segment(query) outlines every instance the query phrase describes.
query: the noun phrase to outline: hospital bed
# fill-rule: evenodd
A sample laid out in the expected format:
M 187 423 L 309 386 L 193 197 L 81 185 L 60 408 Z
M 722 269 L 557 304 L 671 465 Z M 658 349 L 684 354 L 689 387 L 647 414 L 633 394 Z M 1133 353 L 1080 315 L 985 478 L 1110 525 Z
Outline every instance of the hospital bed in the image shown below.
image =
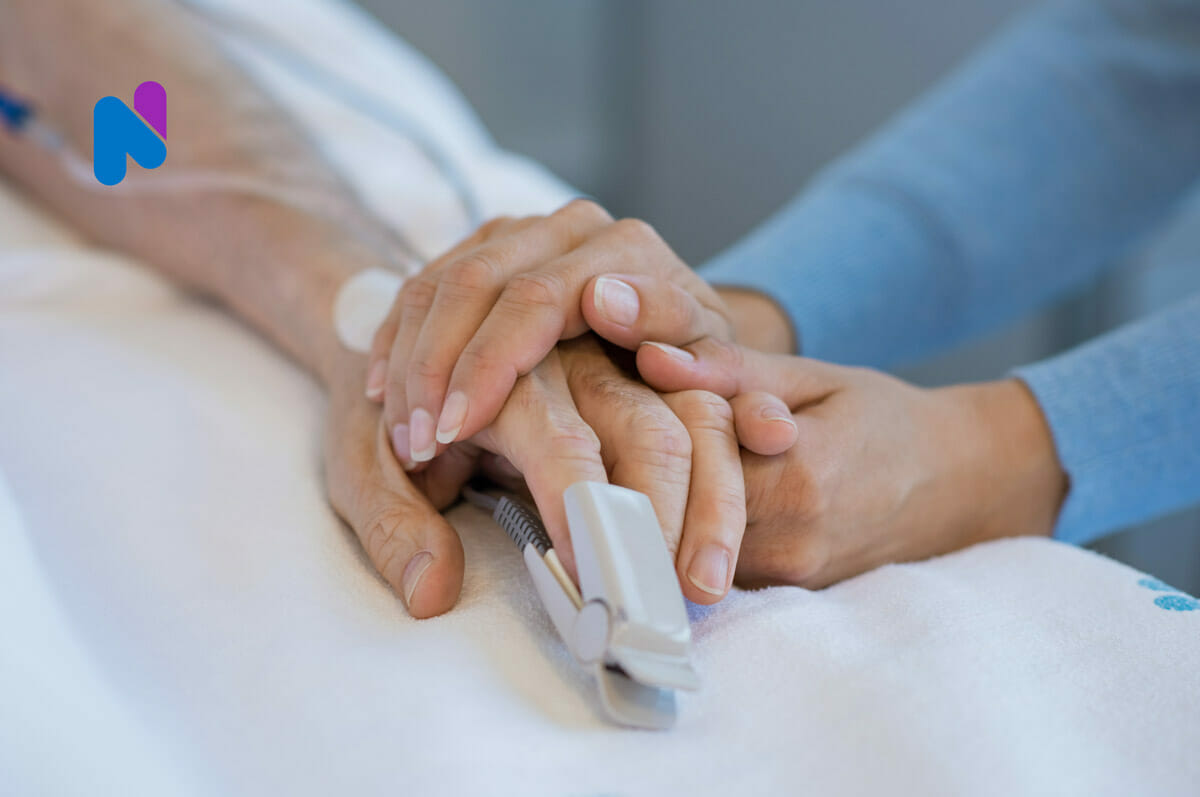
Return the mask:
M 585 673 L 571 660 L 540 606 L 516 548 L 482 512 L 462 506 L 449 514 L 463 538 L 468 568 L 458 608 L 439 619 L 412 621 L 325 502 L 319 456 L 324 398 L 313 382 L 248 328 L 121 255 L 87 245 L 7 184 L 0 184 L 0 679 L 0 794 L 368 794 L 1200 794 L 1200 603 L 1170 586 L 1095 554 L 1046 540 L 1013 538 L 925 562 L 886 567 L 819 592 L 782 588 L 735 593 L 713 608 L 689 607 L 702 690 L 681 698 L 678 724 L 668 732 L 630 731 L 604 721 Z M 463 168 L 486 214 L 548 212 L 573 192 L 535 165 L 498 151 L 453 87 L 424 59 L 348 5 L 308 0 L 278 4 L 225 2 L 223 7 L 271 29 L 332 71 L 380 89 L 411 113 Z M 239 39 L 230 45 L 299 117 L 379 212 L 432 253 L 460 236 L 465 219 L 454 191 L 413 142 L 349 110 Z

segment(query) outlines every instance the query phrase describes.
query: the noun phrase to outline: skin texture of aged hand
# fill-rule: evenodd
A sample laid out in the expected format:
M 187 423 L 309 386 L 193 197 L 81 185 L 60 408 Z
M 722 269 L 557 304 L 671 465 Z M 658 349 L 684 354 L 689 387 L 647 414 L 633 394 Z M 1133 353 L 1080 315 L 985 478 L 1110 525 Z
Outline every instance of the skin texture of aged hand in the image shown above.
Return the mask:
M 560 489 L 581 478 L 627 482 L 650 494 L 670 543 L 678 546 L 684 590 L 697 600 L 717 600 L 727 587 L 709 576 L 707 593 L 688 577 L 697 552 L 713 542 L 728 551 L 731 574 L 745 505 L 719 492 L 739 491 L 742 483 L 730 419 L 764 452 L 778 450 L 779 435 L 795 435 L 785 416 L 788 410 L 770 397 L 745 397 L 730 405 L 695 390 L 660 397 L 627 377 L 604 372 L 594 355 L 585 369 L 581 353 L 544 352 L 502 390 L 492 424 L 481 424 L 463 450 L 419 473 L 406 474 L 391 452 L 396 424 L 380 425 L 380 408 L 362 397 L 367 362 L 338 345 L 331 311 L 339 286 L 359 271 L 386 265 L 386 253 L 367 241 L 388 242 L 390 231 L 368 212 L 290 118 L 235 65 L 178 5 L 144 0 L 80 3 L 63 0 L 19 0 L 6 6 L 0 33 L 0 74 L 22 93 L 39 98 L 38 113 L 78 151 L 89 151 L 92 106 L 98 98 L 153 74 L 173 98 L 171 155 L 162 175 L 199 170 L 269 181 L 281 191 L 322 195 L 356 220 L 351 225 L 237 190 L 145 196 L 92 191 L 69 178 L 55 156 L 23 136 L 0 136 L 0 170 L 72 225 L 82 236 L 128 253 L 179 284 L 225 306 L 309 371 L 329 392 L 324 473 L 331 502 L 363 542 L 373 563 L 418 618 L 450 609 L 459 594 L 463 565 L 461 545 L 437 510 L 452 502 L 470 469 L 506 461 L 524 476 L 555 538 L 568 552 Z M 42 45 L 55 40 L 88 69 L 75 70 Z M 489 447 L 504 459 L 483 456 Z M 695 481 L 713 489 L 692 490 Z
M 706 335 L 731 340 L 740 324 L 751 338 L 764 340 L 759 319 L 782 316 L 770 300 L 747 291 L 718 292 L 697 276 L 646 223 L 632 219 L 615 220 L 593 201 L 575 200 L 549 216 L 493 220 L 407 282 L 374 339 L 365 393 L 384 402 L 384 416 L 389 427 L 406 426 L 408 450 L 396 454 L 420 463 L 432 459 L 443 445 L 474 435 L 494 418 L 518 377 L 540 363 L 558 341 L 575 337 L 594 327 L 611 343 L 631 350 L 646 339 L 685 344 Z M 781 326 L 790 341 L 786 321 Z
M 748 392 L 733 403 L 704 390 L 687 390 L 658 394 L 624 371 L 593 335 L 561 344 L 528 374 L 519 378 L 494 423 L 469 440 L 451 445 L 438 459 L 421 467 L 394 458 L 377 405 L 367 402 L 352 379 L 339 379 L 334 391 L 340 397 L 331 413 L 329 478 L 334 505 L 359 534 L 372 560 L 413 611 L 437 613 L 452 606 L 461 578 L 461 550 L 444 521 L 428 514 L 455 501 L 463 484 L 480 470 L 511 489 L 529 492 L 565 565 L 573 571 L 573 558 L 562 500 L 564 488 L 579 480 L 610 481 L 645 493 L 652 501 L 685 596 L 698 603 L 716 603 L 731 586 L 745 520 L 745 500 L 737 431 L 766 455 L 779 453 L 780 425 L 786 439 L 795 431 L 787 409 L 775 396 Z M 345 438 L 339 413 L 374 419 L 374 426 L 347 421 L 351 434 Z M 346 487 L 357 480 L 373 487 L 356 490 Z M 423 499 L 420 511 L 411 508 L 416 498 Z

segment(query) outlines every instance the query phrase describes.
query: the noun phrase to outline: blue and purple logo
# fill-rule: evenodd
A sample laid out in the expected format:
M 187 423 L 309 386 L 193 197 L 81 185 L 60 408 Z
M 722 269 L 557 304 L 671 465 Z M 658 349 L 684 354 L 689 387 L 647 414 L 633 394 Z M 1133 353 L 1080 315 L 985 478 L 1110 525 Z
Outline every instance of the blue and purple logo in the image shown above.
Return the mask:
M 154 169 L 162 165 L 166 159 L 167 107 L 166 91 L 159 82 L 149 81 L 140 84 L 135 91 L 132 109 L 116 96 L 103 97 L 94 107 L 93 150 L 93 169 L 95 177 L 100 183 L 110 186 L 119 184 L 126 177 L 128 156 L 144 169 Z

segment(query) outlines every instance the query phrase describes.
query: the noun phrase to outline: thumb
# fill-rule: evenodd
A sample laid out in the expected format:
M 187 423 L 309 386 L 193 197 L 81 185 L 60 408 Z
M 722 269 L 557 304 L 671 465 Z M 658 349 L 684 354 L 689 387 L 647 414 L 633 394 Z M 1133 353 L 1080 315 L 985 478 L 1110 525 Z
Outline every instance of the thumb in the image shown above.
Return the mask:
M 732 337 L 732 325 L 723 313 L 701 301 L 694 292 L 665 278 L 645 275 L 627 274 L 608 274 L 592 278 L 585 287 L 581 302 L 581 311 L 588 326 L 601 337 L 623 348 L 632 349 L 647 340 L 665 341 L 679 346 L 710 335 L 722 339 Z
M 729 399 L 745 393 L 764 392 L 777 396 L 793 411 L 805 405 L 820 401 L 838 389 L 842 385 L 841 369 L 837 366 L 806 358 L 787 355 L 769 354 L 709 337 L 705 337 L 682 348 L 658 342 L 646 342 L 637 351 L 637 367 L 642 378 L 657 391 L 670 392 L 693 389 L 708 390 Z
M 448 611 L 456 603 L 462 584 L 464 555 L 460 539 L 445 519 L 426 501 L 395 460 L 383 426 L 376 412 L 341 423 L 330 423 L 326 447 L 326 479 L 331 504 L 355 532 L 372 564 L 415 618 L 428 618 Z
M 740 445 L 759 455 L 772 456 L 789 450 L 798 438 L 798 430 L 789 407 L 780 399 L 772 394 L 758 391 L 739 394 L 728 401 L 734 416 L 735 431 Z

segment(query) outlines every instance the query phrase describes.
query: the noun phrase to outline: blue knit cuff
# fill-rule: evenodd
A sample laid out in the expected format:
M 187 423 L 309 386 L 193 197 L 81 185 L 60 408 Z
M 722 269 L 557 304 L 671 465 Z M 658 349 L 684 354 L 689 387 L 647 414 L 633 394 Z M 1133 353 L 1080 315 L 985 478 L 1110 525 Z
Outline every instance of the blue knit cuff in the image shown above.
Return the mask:
M 1070 488 L 1055 530 L 1055 537 L 1073 543 L 1089 542 L 1103 534 L 1200 501 L 1200 296 L 1196 296 L 1162 313 L 1105 335 L 1071 351 L 1015 371 L 1035 395 L 1050 426 L 1061 464 L 1070 478 Z
M 773 298 L 782 306 L 799 334 L 805 355 L 843 364 L 884 365 L 915 356 L 943 341 L 957 320 L 946 309 L 963 289 L 947 268 L 944 281 L 932 285 L 918 276 L 948 256 L 923 219 L 900 198 L 872 186 L 841 179 L 806 191 L 746 238 L 698 270 L 708 282 L 753 288 Z

